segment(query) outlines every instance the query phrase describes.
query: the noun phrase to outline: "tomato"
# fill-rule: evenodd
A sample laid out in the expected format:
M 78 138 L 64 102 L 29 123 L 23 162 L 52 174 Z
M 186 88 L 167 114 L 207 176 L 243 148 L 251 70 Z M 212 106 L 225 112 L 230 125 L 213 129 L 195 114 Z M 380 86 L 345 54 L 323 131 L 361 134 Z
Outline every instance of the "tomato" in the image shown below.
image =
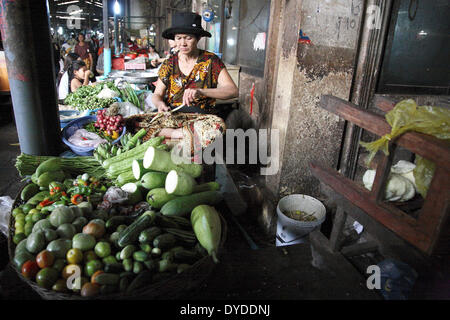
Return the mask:
M 58 272 L 62 272 L 62 271 L 67 264 L 67 261 L 64 259 L 56 259 L 52 266 L 52 268 L 56 269 Z
M 23 213 L 23 212 L 22 208 L 18 207 L 14 209 L 13 208 L 12 215 L 14 218 L 15 218 L 17 214 L 22 213 Z
M 89 234 L 93 236 L 97 239 L 98 239 L 102 238 L 106 231 L 105 226 L 95 222 L 89 222 L 88 224 L 83 227 L 82 232 L 86 234 Z
M 82 287 L 85 285 L 83 284 L 89 283 L 89 279 L 85 277 L 81 277 L 79 282 L 79 286 L 78 288 L 78 284 L 76 280 L 74 281 L 73 286 L 71 290 L 74 292 L 80 292 Z
M 81 250 L 77 248 L 71 248 L 67 253 L 66 257 L 69 264 L 80 264 L 83 260 L 83 254 Z
M 42 269 L 52 266 L 54 262 L 55 258 L 52 252 L 51 252 L 47 250 L 44 250 L 40 252 L 39 253 L 36 257 L 36 261 L 38 266 Z
M 103 265 L 101 261 L 97 260 L 90 260 L 85 266 L 85 274 L 90 277 L 97 271 L 102 269 L 103 267 Z
M 90 261 L 98 259 L 98 258 L 94 251 L 93 250 L 89 250 L 84 253 L 84 262 L 86 263 Z
M 38 264 L 35 262 L 37 261 L 29 260 L 22 265 L 22 269 L 21 272 L 24 277 L 28 279 L 34 279 L 39 271 L 40 270 Z
M 56 269 L 52 268 L 44 268 L 39 271 L 36 276 L 36 281 L 39 286 L 49 289 L 53 286 L 58 279 L 59 275 L 58 271 Z
M 95 280 L 96 276 L 97 276 L 102 273 L 104 273 L 104 271 L 100 270 L 96 271 L 91 277 L 91 283 L 96 283 Z
M 77 269 L 78 268 L 80 276 L 81 276 L 81 268 L 79 265 L 75 264 L 70 264 L 66 266 L 65 266 L 62 272 L 62 276 L 64 279 L 68 279 L 71 275 L 75 273 Z
M 104 258 L 110 255 L 111 253 L 111 248 L 109 243 L 104 241 L 100 241 L 102 242 L 98 242 L 95 247 L 94 250 L 98 257 L 103 258 Z
M 100 290 L 100 286 L 97 284 L 89 283 L 89 282 L 84 284 L 81 290 L 81 296 L 86 297 L 91 297 L 96 296 L 99 294 Z
M 52 290 L 59 292 L 68 292 L 68 290 L 66 282 L 68 280 L 62 279 L 58 279 L 54 285 L 52 286 Z

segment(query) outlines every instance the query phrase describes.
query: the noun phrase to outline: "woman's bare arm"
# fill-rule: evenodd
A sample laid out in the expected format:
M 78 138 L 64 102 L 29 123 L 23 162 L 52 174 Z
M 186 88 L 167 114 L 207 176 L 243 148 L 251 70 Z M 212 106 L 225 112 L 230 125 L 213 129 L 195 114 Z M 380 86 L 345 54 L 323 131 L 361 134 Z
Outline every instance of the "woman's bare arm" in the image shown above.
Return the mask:
M 220 73 L 218 79 L 218 83 L 217 88 L 197 89 L 186 89 L 183 98 L 183 104 L 189 105 L 193 102 L 195 98 L 201 95 L 211 98 L 225 100 L 234 98 L 238 97 L 239 93 L 238 89 L 225 67 Z
M 165 104 L 164 99 L 166 89 L 166 85 L 158 78 L 155 90 L 152 97 L 152 101 L 154 105 L 158 108 L 158 112 L 163 112 L 170 111 L 170 108 Z

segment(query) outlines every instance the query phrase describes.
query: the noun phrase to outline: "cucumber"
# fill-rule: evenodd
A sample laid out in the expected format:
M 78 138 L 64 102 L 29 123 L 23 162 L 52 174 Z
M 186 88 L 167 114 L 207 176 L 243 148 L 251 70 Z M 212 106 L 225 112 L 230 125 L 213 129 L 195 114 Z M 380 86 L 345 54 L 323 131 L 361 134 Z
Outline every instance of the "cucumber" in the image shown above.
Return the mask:
M 168 202 L 162 207 L 160 211 L 163 215 L 170 216 L 186 216 L 191 213 L 194 208 L 200 205 L 215 205 L 219 203 L 222 199 L 221 194 L 217 191 L 204 191 L 206 192 L 195 193 L 190 195 L 178 197 Z
M 38 185 L 34 183 L 30 183 L 22 190 L 21 194 L 21 198 L 23 201 L 27 201 L 39 192 L 39 187 Z
M 123 264 L 121 263 L 113 263 L 109 264 L 106 264 L 104 270 L 105 272 L 112 273 L 116 274 L 122 272 L 123 270 Z
M 41 175 L 46 172 L 53 171 L 58 171 L 62 169 L 62 166 L 61 159 L 57 157 L 53 158 L 51 158 L 41 163 L 37 168 L 35 172 L 38 179 Z
M 149 254 L 151 253 L 152 247 L 151 248 L 150 244 L 140 244 L 140 246 L 141 250 Z
M 117 292 L 118 286 L 119 285 L 101 285 L 100 290 L 100 294 L 103 295 L 111 294 Z
M 133 218 L 128 216 L 114 216 L 107 220 L 105 226 L 109 232 L 110 231 L 116 230 L 116 229 L 119 225 L 126 224 L 132 222 Z
M 142 262 L 146 261 L 149 257 L 149 256 L 146 252 L 139 250 L 141 251 L 135 251 L 133 254 L 133 258 L 135 261 Z
M 123 265 L 125 271 L 131 272 L 133 269 L 133 260 L 130 258 L 128 258 L 122 261 Z
M 200 205 L 195 208 L 192 212 L 191 217 L 191 222 L 196 236 L 200 244 L 207 250 L 209 255 L 212 257 L 214 262 L 217 263 L 219 262 L 217 258 L 217 252 L 219 247 L 221 236 L 221 228 L 222 230 L 221 222 L 219 214 L 214 207 L 206 205 Z
M 101 285 L 118 285 L 120 279 L 119 275 L 120 274 L 103 272 L 103 273 L 98 274 L 95 278 L 95 282 Z
M 153 272 L 157 272 L 159 269 L 159 265 L 157 261 L 152 259 L 147 259 L 149 260 L 144 261 L 144 266 L 149 270 Z
M 177 267 L 177 274 L 179 274 L 183 272 L 189 268 L 190 268 L 190 265 L 189 264 L 181 263 L 183 264 L 179 264 Z
M 35 206 L 44 200 L 45 198 L 50 197 L 50 195 L 49 191 L 40 191 L 40 192 L 36 194 L 26 202 L 28 203 L 26 204 L 30 205 Z
M 180 251 L 175 251 L 173 254 L 174 262 L 179 263 L 183 263 L 192 264 L 194 263 L 200 258 L 197 252 L 192 251 L 188 250 L 178 250 Z
M 129 244 L 131 245 L 128 245 L 124 248 L 121 251 L 120 255 L 120 259 L 123 260 L 130 258 L 136 250 L 136 248 L 133 244 Z
M 161 234 L 162 234 L 162 230 L 158 227 L 155 226 L 144 230 L 141 232 L 138 238 L 139 242 L 142 244 L 151 244 L 155 238 Z
M 136 180 L 140 180 L 144 175 L 145 173 L 152 172 L 152 171 L 143 167 L 143 160 L 141 159 L 137 160 L 136 158 L 132 163 L 132 171 L 133 175 Z
M 143 263 L 138 261 L 134 261 L 133 266 L 133 273 L 138 274 L 142 272 L 143 271 L 145 271 Z
M 130 281 L 128 277 L 121 277 L 119 283 L 119 291 L 121 292 L 125 292 L 130 283 Z
M 65 178 L 65 174 L 62 170 L 58 170 L 56 171 L 48 171 L 41 174 L 38 178 L 38 183 L 37 183 L 40 187 L 47 188 L 51 182 L 55 181 L 59 182 L 63 182 Z
M 156 237 L 153 241 L 153 246 L 154 248 L 158 248 L 162 251 L 165 251 L 175 246 L 175 245 L 177 241 L 174 235 L 173 235 L 169 233 L 165 233 Z
M 140 232 L 151 226 L 154 221 L 156 217 L 156 213 L 153 211 L 146 211 L 139 217 L 129 226 L 121 232 L 119 237 L 118 244 L 121 247 L 126 247 L 124 246 L 134 243 L 138 239 Z
M 201 176 L 203 168 L 201 164 L 191 163 L 187 164 L 183 163 L 175 164 L 172 159 L 171 153 L 167 151 L 160 150 L 152 146 L 147 149 L 147 150 L 144 156 L 143 163 L 144 168 L 162 172 L 169 172 L 172 170 L 179 170 L 183 171 L 188 174 L 194 178 Z
M 193 194 L 194 188 L 197 184 L 195 180 L 187 173 L 175 170 L 171 170 L 168 174 L 165 181 L 165 189 L 168 194 L 178 195 L 180 196 Z
M 178 197 L 174 195 L 170 195 L 166 192 L 165 188 L 156 188 L 154 189 L 149 191 L 146 197 L 147 202 L 149 203 L 151 207 L 158 209 L 160 209 L 167 203 L 172 200 L 177 198 Z
M 163 253 L 161 257 L 162 260 L 166 260 L 172 262 L 174 262 L 174 252 L 170 251 L 167 251 Z
M 170 261 L 166 260 L 160 260 L 159 263 L 159 272 L 163 273 L 166 272 L 171 272 L 176 270 L 178 265 Z
M 151 190 L 157 188 L 163 188 L 165 185 L 166 178 L 168 173 L 152 171 L 150 172 L 146 172 L 140 179 L 141 185 L 146 189 Z

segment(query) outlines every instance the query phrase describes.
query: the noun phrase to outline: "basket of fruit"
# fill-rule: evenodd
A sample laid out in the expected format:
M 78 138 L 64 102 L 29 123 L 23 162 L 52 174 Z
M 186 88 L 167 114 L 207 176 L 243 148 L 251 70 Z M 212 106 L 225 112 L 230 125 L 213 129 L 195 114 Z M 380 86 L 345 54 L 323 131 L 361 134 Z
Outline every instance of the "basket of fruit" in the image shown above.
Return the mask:
M 106 140 L 112 144 L 116 144 L 126 133 L 126 128 L 123 117 L 121 115 L 109 116 L 105 115 L 106 109 L 97 110 L 97 115 L 86 116 L 69 122 L 64 128 L 62 132 L 62 140 L 72 151 L 78 155 L 85 156 L 90 156 L 96 148 L 91 146 L 87 147 L 83 147 L 72 143 L 68 140 L 79 130 L 84 128 L 87 132 L 96 134 L 100 138 Z M 82 136 L 82 139 L 89 139 Z
M 172 194 L 163 194 L 161 188 L 155 188 L 158 177 L 154 173 L 146 177 L 143 184 L 132 190 L 127 184 L 118 189 L 113 181 L 84 174 L 77 176 L 65 172 L 61 158 L 51 158 L 40 163 L 35 171 L 33 180 L 21 190 L 14 203 L 9 226 L 8 249 L 11 262 L 19 277 L 33 288 L 43 299 L 55 300 L 102 299 L 169 299 L 181 297 L 191 290 L 198 289 L 214 269 L 226 240 L 227 224 L 214 205 L 221 203 L 220 195 L 214 182 L 198 184 L 186 175 L 174 170 L 170 177 L 168 189 Z M 126 194 L 126 201 L 115 205 L 110 190 L 114 190 L 115 200 Z M 66 174 L 54 174 L 62 171 Z M 141 195 L 147 192 L 147 197 Z

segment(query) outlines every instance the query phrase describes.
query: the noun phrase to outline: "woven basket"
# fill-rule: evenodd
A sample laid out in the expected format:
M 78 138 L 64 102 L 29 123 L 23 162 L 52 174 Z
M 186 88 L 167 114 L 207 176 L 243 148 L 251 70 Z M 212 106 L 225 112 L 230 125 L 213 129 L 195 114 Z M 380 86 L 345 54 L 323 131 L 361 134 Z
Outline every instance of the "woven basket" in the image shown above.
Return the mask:
M 154 113 L 140 114 L 135 115 L 125 118 L 125 122 L 127 129 L 131 131 L 133 134 L 143 128 L 147 128 L 147 123 L 157 116 L 161 116 L 164 114 L 155 112 Z M 209 114 L 187 113 L 176 113 L 177 116 L 185 116 L 187 121 L 194 121 L 198 119 L 213 119 L 218 122 L 223 122 L 223 119 L 215 115 Z M 148 132 L 146 136 L 144 136 L 142 140 L 145 141 L 149 140 L 151 137 L 151 132 Z
M 19 271 L 13 265 L 12 267 L 18 275 L 20 279 L 26 283 L 45 300 L 137 300 L 160 299 L 175 299 L 181 297 L 188 292 L 200 287 L 209 277 L 216 265 L 210 256 L 206 256 L 199 260 L 189 268 L 179 274 L 175 274 L 170 278 L 150 284 L 147 287 L 141 288 L 131 295 L 127 295 L 123 293 L 116 293 L 87 298 L 78 294 L 60 293 L 40 287 L 37 283 L 23 277 Z M 11 214 L 9 225 L 8 246 L 8 250 L 10 261 L 13 259 L 16 246 L 12 240 L 14 233 L 14 219 Z M 221 214 L 222 232 L 218 255 L 223 251 L 227 233 L 227 225 L 225 220 Z M 21 189 L 16 197 L 12 210 L 21 204 L 20 195 Z

